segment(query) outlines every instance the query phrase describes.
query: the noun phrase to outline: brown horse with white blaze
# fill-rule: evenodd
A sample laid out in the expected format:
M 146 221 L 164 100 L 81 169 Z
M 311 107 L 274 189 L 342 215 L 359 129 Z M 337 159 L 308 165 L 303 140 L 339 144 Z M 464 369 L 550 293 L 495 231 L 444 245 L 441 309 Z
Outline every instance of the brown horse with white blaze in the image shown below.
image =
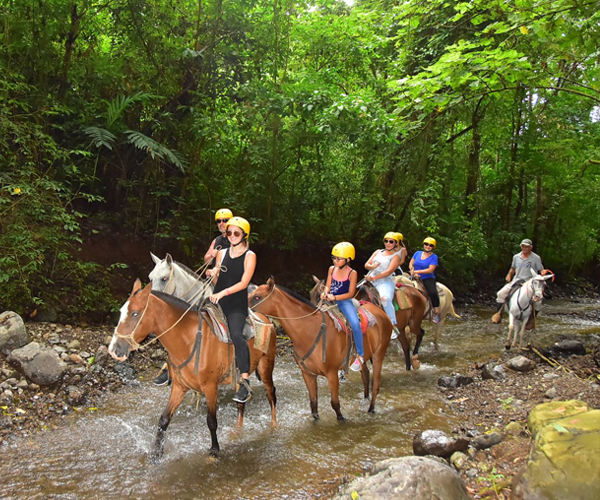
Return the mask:
M 318 309 L 307 300 L 284 288 L 275 285 L 274 279 L 270 278 L 267 283 L 258 287 L 249 297 L 250 305 L 267 316 L 277 320 L 292 340 L 294 357 L 300 368 L 309 393 L 312 416 L 318 420 L 317 376 L 323 376 L 327 378 L 331 396 L 331 405 L 337 416 L 338 421 L 345 422 L 340 408 L 338 371 L 348 365 L 351 347 L 351 338 L 345 332 L 337 330 L 331 317 L 326 313 Z M 364 344 L 365 355 L 361 370 L 365 398 L 369 398 L 370 373 L 366 363 L 371 358 L 373 365 L 373 385 L 369 413 L 374 413 L 375 400 L 380 388 L 382 364 L 389 344 L 392 330 L 391 322 L 385 313 L 373 304 L 365 304 L 365 308 L 376 318 L 376 324 L 367 328 Z
M 160 418 L 154 449 L 151 455 L 152 459 L 159 459 L 163 453 L 166 431 L 173 415 L 188 391 L 192 389 L 203 393 L 206 397 L 207 423 L 212 438 L 211 454 L 216 455 L 219 450 L 217 435 L 217 407 L 218 385 L 231 383 L 231 363 L 235 357 L 233 346 L 218 339 L 205 320 L 200 331 L 198 312 L 190 310 L 189 304 L 168 294 L 151 291 L 151 283 L 143 288 L 139 279 L 134 284 L 131 295 L 121 309 L 121 316 L 108 349 L 113 358 L 123 362 L 130 352 L 140 347 L 140 343 L 152 332 L 167 350 L 169 357 L 169 370 L 173 380 L 168 403 Z M 276 426 L 276 396 L 272 378 L 276 348 L 276 335 L 271 334 L 266 354 L 254 347 L 254 339 L 249 340 L 251 371 L 256 370 L 265 386 L 271 409 L 271 425 Z M 238 402 L 238 427 L 243 424 L 244 404 Z

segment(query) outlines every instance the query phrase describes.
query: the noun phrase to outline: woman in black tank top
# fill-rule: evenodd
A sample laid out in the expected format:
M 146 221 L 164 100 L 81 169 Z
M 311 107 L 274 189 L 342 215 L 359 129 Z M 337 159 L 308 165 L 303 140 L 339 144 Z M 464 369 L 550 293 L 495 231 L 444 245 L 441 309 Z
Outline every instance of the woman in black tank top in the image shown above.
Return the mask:
M 232 340 L 235 348 L 236 360 L 242 379 L 239 389 L 233 399 L 237 402 L 244 403 L 250 399 L 252 393 L 249 384 L 250 357 L 248 345 L 243 336 L 243 331 L 248 313 L 248 294 L 247 289 L 253 275 L 256 265 L 256 256 L 248 247 L 248 236 L 250 232 L 250 223 L 241 217 L 233 217 L 228 221 L 226 233 L 230 243 L 230 248 L 219 251 L 216 260 L 218 264 L 213 270 L 207 271 L 207 275 L 212 276 L 216 281 L 213 293 L 209 298 L 214 304 L 220 304 L 227 319 Z

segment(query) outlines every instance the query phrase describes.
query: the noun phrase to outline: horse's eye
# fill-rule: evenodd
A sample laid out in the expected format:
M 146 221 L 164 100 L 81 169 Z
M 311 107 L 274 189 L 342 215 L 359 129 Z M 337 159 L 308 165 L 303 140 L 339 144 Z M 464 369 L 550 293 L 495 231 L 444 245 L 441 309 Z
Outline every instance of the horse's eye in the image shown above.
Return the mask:
M 139 315 L 139 312 L 133 312 L 132 311 L 131 316 L 135 318 L 136 317 Z
M 168 278 L 167 277 L 163 277 L 162 280 L 163 281 L 167 281 Z

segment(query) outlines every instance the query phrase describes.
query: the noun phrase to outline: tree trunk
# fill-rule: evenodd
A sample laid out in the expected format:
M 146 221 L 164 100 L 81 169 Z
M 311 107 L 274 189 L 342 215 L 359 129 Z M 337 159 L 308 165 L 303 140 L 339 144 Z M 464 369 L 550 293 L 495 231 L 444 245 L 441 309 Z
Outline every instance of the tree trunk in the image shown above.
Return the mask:
M 83 15 L 78 15 L 77 6 L 74 2 L 72 6 L 71 15 L 71 24 L 70 29 L 65 41 L 65 52 L 63 60 L 59 90 L 58 97 L 62 101 L 66 93 L 68 85 L 68 74 L 71 62 L 75 42 L 80 32 L 80 22 Z
M 524 89 L 518 85 L 515 96 L 515 110 L 512 119 L 512 128 L 510 156 L 509 174 L 506 189 L 506 201 L 503 225 L 505 231 L 509 231 L 511 224 L 511 215 L 512 197 L 515 184 L 515 171 L 518 154 L 518 148 L 520 136 L 520 132 L 522 127 L 522 104 Z
M 533 232 L 533 242 L 536 249 L 539 245 L 539 236 L 541 220 L 544 211 L 543 200 L 542 175 L 538 174 L 536 177 L 536 206 L 534 223 Z
M 479 123 L 483 116 L 484 111 L 480 111 L 480 106 L 483 100 L 483 97 L 478 103 L 472 115 L 472 141 L 468 156 L 467 177 L 465 195 L 465 214 L 468 219 L 472 220 L 476 213 L 475 192 L 476 194 L 480 168 L 481 133 L 479 127 Z

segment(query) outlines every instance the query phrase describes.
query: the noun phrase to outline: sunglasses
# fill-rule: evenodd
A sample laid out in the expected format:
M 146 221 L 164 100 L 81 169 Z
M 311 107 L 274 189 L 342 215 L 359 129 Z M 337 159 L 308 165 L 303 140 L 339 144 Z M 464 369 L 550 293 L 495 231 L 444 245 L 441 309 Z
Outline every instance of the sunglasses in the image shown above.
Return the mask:
M 424 246 L 433 247 L 433 245 L 429 243 L 424 243 Z
M 216 224 L 225 223 L 229 221 L 229 219 L 216 219 L 216 223 L 218 223 Z
M 332 261 L 336 261 L 347 260 L 341 257 L 333 256 L 331 257 Z
M 225 232 L 227 233 L 225 234 L 229 237 L 231 236 L 238 237 L 242 236 L 243 233 L 240 231 L 234 231 L 229 230 Z
M 390 239 L 384 239 L 384 243 L 386 244 L 391 243 L 396 244 L 396 240 Z

